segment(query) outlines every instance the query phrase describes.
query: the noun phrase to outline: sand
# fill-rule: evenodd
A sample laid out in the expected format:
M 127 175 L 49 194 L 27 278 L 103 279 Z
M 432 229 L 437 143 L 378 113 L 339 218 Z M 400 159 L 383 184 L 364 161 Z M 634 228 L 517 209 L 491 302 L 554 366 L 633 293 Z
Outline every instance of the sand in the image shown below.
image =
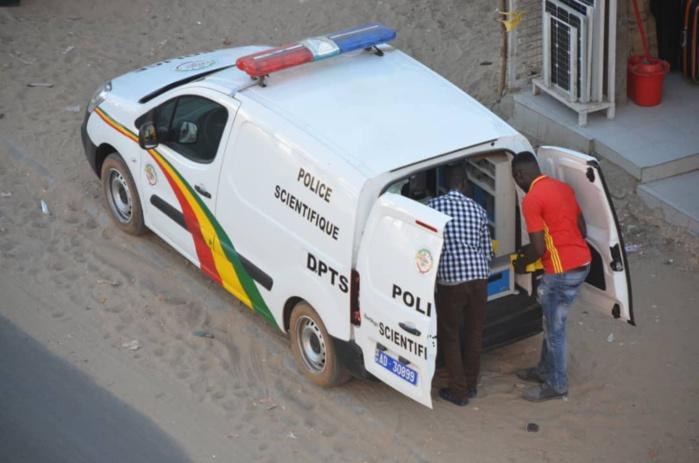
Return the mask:
M 512 372 L 535 362 L 541 337 L 536 337 L 484 355 L 480 396 L 464 409 L 436 400 L 434 411 L 422 407 L 380 383 L 357 380 L 337 389 L 321 390 L 309 384 L 295 368 L 286 337 L 255 316 L 154 235 L 134 239 L 115 230 L 102 203 L 99 183 L 85 162 L 78 129 L 87 100 L 97 86 L 112 76 L 171 56 L 237 44 L 282 42 L 377 18 L 399 29 L 397 44 L 490 106 L 498 101 L 499 34 L 492 1 L 401 1 L 187 2 L 23 1 L 20 8 L 0 8 L 0 283 L 0 321 L 4 361 L 0 362 L 0 461 L 149 461 L 183 459 L 193 461 L 449 461 L 699 462 L 699 317 L 696 240 L 662 223 L 637 200 L 632 179 L 605 163 L 628 240 L 643 247 L 631 257 L 637 327 L 631 326 L 576 306 L 570 317 L 570 398 L 534 405 L 520 399 L 522 385 Z M 70 406 L 83 396 L 102 413 L 97 418 L 87 409 Z M 194 330 L 210 331 L 215 338 L 194 337 Z M 530 421 L 540 425 L 538 434 L 525 431 Z M 37 383 L 22 390 L 20 378 Z M 26 87 L 30 83 L 51 83 L 52 87 Z M 47 202 L 49 215 L 42 213 L 40 200 Z M 60 433 L 40 424 L 54 422 Z M 96 443 L 92 436 L 115 436 Z M 26 365 L 36 365 L 34 381 Z M 122 406 L 130 413 L 112 412 Z

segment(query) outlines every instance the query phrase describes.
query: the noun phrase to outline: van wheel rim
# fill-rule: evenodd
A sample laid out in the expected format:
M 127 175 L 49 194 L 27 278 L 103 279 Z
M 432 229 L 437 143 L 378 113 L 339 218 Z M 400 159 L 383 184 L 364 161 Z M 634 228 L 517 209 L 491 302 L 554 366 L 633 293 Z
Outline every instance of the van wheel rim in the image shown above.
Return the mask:
M 325 341 L 319 326 L 313 319 L 307 316 L 302 316 L 297 325 L 297 332 L 298 346 L 303 361 L 307 369 L 314 373 L 319 373 L 324 370 L 326 361 L 326 346 Z
M 111 207 L 117 219 L 121 222 L 126 224 L 131 220 L 132 212 L 132 207 L 131 194 L 126 180 L 122 174 L 116 169 L 111 169 L 109 173 L 108 182 L 108 199 Z

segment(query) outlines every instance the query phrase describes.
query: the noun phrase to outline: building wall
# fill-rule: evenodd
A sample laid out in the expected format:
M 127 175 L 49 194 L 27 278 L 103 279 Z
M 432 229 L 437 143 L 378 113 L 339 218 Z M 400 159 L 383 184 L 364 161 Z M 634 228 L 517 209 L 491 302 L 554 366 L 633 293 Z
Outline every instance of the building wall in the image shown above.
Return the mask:
M 657 40 L 655 19 L 650 10 L 650 0 L 638 0 L 639 11 L 648 40 L 649 49 L 651 56 L 658 56 L 658 44 Z M 632 54 L 644 54 L 642 42 L 631 4 L 629 6 L 629 13 L 624 27 L 628 29 Z
M 617 104 L 622 104 L 628 102 L 627 91 L 627 61 L 630 54 L 631 44 L 631 37 L 629 28 L 627 27 L 628 21 L 633 15 L 630 5 L 630 0 L 618 0 L 617 31 L 616 64 L 616 100 Z
M 507 82 L 510 90 L 518 89 L 526 87 L 533 77 L 541 74 L 542 58 L 542 0 L 508 0 L 509 6 L 508 10 L 512 12 L 517 11 L 523 13 L 521 22 L 514 30 L 509 33 L 508 44 L 508 77 Z

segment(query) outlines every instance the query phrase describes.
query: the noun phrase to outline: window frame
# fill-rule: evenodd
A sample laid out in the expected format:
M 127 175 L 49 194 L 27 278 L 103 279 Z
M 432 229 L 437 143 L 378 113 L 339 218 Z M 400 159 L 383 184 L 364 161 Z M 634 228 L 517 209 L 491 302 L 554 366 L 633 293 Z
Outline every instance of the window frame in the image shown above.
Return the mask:
M 147 118 L 157 125 L 157 117 L 162 108 L 171 103 L 174 99 L 175 103 L 167 125 L 169 134 L 172 130 L 172 125 L 174 120 L 180 103 L 180 99 L 184 97 L 192 97 L 206 100 L 218 106 L 226 111 L 226 120 L 214 154 L 212 158 L 205 160 L 190 156 L 175 147 L 170 140 L 160 140 L 159 143 L 169 148 L 170 150 L 183 158 L 200 165 L 205 165 L 213 163 L 218 156 L 218 152 L 221 147 L 221 143 L 226 127 L 229 123 L 231 112 L 227 107 L 211 98 L 197 94 L 188 93 L 175 96 L 159 104 L 142 116 L 136 120 L 136 124 L 141 125 Z

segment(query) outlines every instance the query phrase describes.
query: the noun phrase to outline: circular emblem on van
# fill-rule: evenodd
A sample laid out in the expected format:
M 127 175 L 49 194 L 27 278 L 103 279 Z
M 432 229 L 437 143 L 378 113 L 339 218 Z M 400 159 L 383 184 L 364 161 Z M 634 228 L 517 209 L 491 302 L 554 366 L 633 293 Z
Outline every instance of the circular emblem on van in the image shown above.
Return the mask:
M 154 168 L 151 164 L 147 164 L 145 167 L 145 172 L 146 178 L 148 182 L 151 186 L 154 186 L 157 182 L 157 176 L 156 172 Z
M 421 273 L 425 273 L 429 272 L 432 268 L 433 264 L 433 259 L 431 254 L 429 250 L 425 249 L 420 249 L 416 255 L 416 262 L 417 268 Z
M 196 61 L 190 61 L 182 63 L 175 68 L 177 72 L 178 71 L 182 72 L 195 71 L 203 69 L 210 67 L 217 62 L 214 60 L 198 60 Z

